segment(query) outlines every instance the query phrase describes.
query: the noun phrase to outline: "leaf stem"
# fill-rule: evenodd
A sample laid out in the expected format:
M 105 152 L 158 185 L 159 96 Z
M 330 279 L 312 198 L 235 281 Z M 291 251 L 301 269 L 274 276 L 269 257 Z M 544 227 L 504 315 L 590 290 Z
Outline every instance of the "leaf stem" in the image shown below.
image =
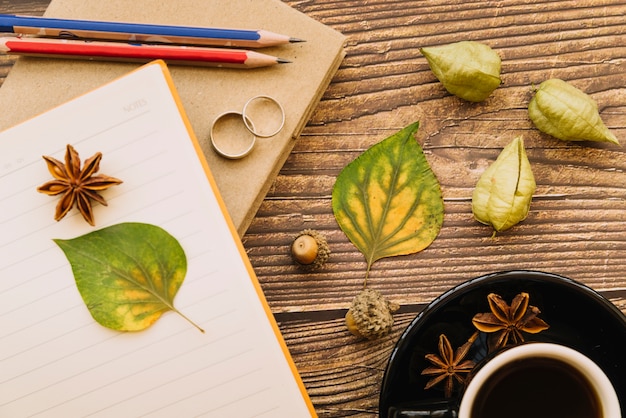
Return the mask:
M 177 309 L 172 306 L 171 305 L 171 309 L 187 321 L 196 328 L 202 333 L 205 333 L 205 330 L 198 325 L 193 321 Z
M 374 264 L 370 261 L 368 261 L 365 274 L 363 286 L 364 289 L 367 288 L 367 283 L 372 264 Z

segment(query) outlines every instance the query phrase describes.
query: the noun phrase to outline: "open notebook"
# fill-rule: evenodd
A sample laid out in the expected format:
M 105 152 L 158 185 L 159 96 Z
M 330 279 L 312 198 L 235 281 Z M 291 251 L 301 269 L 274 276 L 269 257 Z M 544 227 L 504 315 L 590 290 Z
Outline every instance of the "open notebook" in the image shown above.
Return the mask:
M 158 60 L 0 134 L 0 348 L 0 417 L 198 417 L 309 417 L 315 413 L 223 203 L 165 65 Z M 70 264 L 53 239 L 70 239 L 101 228 L 124 222 L 141 222 L 159 226 L 178 239 L 187 256 L 187 275 L 175 299 L 176 307 L 206 331 L 202 333 L 183 318 L 170 310 L 143 332 L 119 332 L 100 325 L 91 316 L 78 291 Z M 99 172 L 124 180 L 122 184 L 103 191 L 109 206 L 94 205 L 95 228 L 84 221 L 75 207 L 60 222 L 53 219 L 57 198 L 38 193 L 35 188 L 52 178 L 41 155 L 49 155 L 63 161 L 66 144 L 72 144 L 83 160 L 99 151 L 103 154 Z
M 291 60 L 290 64 L 250 70 L 170 66 L 171 73 L 193 127 L 240 237 L 245 232 L 302 131 L 344 57 L 344 35 L 300 12 L 279 0 L 178 0 L 174 1 L 128 0 L 87 1 L 83 0 L 52 0 L 45 14 L 49 17 L 179 25 L 263 29 L 306 40 L 306 42 L 261 49 L 257 51 Z M 137 66 L 133 64 L 23 57 L 14 66 L 0 90 L 0 129 L 5 129 L 120 76 Z M 252 153 L 242 160 L 227 160 L 216 155 L 208 140 L 212 121 L 224 111 L 240 111 L 248 99 L 258 95 L 271 95 L 285 107 L 285 128 L 275 137 L 259 139 Z

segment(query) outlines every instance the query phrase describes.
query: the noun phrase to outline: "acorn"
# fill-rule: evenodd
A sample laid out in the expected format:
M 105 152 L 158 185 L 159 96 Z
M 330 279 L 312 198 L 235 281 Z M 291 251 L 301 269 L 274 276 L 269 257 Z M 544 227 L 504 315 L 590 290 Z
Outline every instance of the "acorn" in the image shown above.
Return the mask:
M 302 268 L 306 270 L 313 270 L 321 268 L 325 264 L 329 257 L 331 252 L 327 242 L 323 235 L 317 231 L 310 229 L 305 229 L 298 234 L 291 246 L 291 254 L 294 261 Z
M 349 331 L 356 336 L 372 340 L 385 336 L 391 331 L 394 321 L 392 314 L 399 309 L 399 305 L 395 303 L 390 302 L 378 291 L 366 288 L 354 298 L 345 318 L 346 325 Z

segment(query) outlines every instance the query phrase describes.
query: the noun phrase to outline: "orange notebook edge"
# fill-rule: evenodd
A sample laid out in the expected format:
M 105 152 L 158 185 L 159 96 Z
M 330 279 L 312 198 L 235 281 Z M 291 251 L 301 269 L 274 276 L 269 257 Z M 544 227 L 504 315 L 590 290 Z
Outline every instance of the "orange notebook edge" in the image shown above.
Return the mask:
M 302 396 L 312 417 L 317 417 L 314 407 L 284 339 L 263 292 L 257 277 L 250 262 L 237 230 L 227 210 L 209 166 L 183 107 L 182 101 L 179 96 L 168 68 L 165 62 L 161 60 L 156 60 L 144 65 L 160 65 L 179 111 L 193 144 L 195 150 L 201 163 L 207 178 L 218 202 L 222 213 L 228 225 L 231 234 L 237 246 L 241 257 L 244 262 L 251 281 L 262 304 L 268 320 L 270 322 L 276 338 L 283 352 L 283 354 L 292 372 L 294 378 L 300 390 Z

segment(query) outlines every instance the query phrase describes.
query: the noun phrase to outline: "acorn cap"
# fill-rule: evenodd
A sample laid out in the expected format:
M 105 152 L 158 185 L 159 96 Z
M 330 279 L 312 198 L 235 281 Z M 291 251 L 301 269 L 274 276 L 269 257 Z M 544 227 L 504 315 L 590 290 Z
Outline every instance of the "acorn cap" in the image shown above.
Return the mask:
M 399 309 L 399 305 L 388 301 L 380 292 L 366 288 L 354 298 L 345 318 L 348 330 L 355 335 L 371 340 L 379 338 L 387 334 L 391 331 L 394 321 L 392 313 Z
M 291 256 L 298 266 L 306 270 L 313 270 L 321 268 L 325 264 L 329 257 L 331 252 L 327 242 L 323 235 L 317 231 L 310 229 L 305 229 L 298 234 L 294 240 L 291 247 Z

